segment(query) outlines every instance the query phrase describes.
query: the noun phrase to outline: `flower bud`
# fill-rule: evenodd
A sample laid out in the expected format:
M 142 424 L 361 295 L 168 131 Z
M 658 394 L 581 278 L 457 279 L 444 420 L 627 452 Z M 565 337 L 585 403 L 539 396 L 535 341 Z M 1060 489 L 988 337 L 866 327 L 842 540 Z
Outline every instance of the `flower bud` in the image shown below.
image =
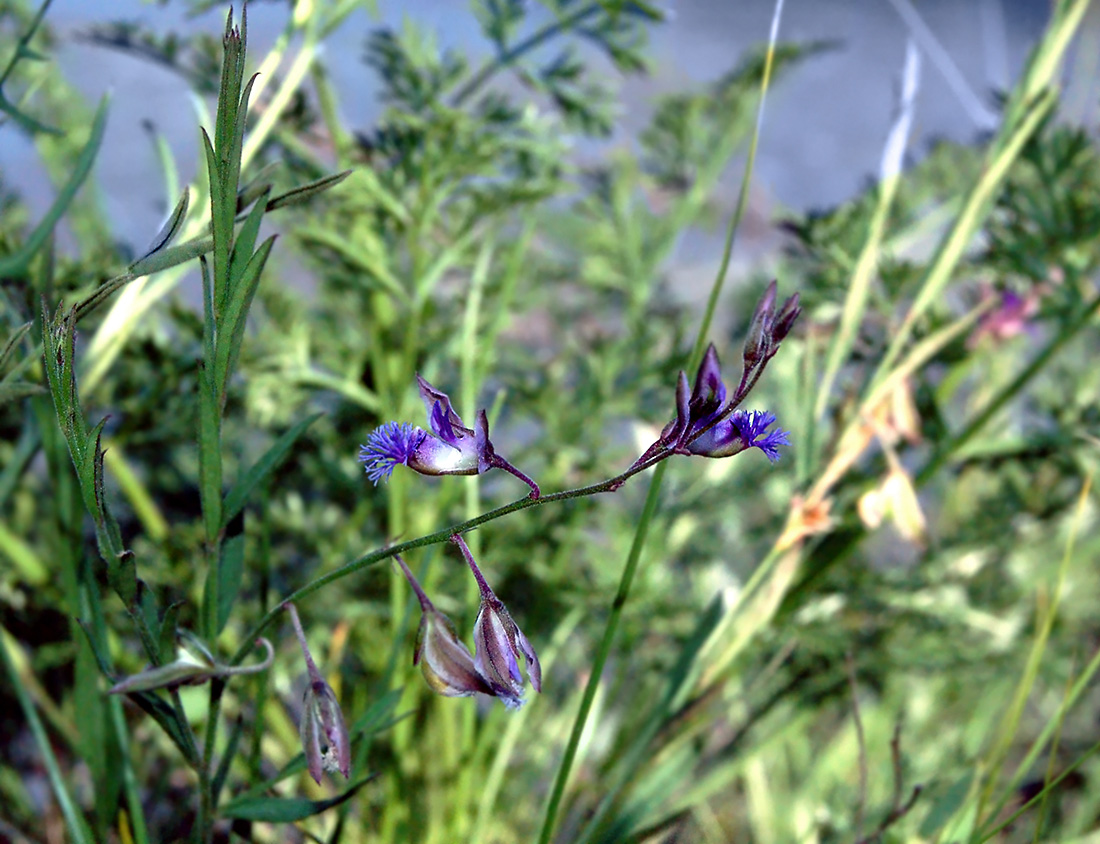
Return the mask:
M 801 312 L 799 294 L 795 293 L 784 302 L 774 320 L 771 339 L 774 353 L 783 339 L 787 336 Z
M 339 772 L 346 778 L 350 776 L 350 740 L 341 709 L 332 688 L 322 677 L 313 659 L 295 607 L 292 603 L 286 602 L 282 607 L 290 614 L 297 638 L 302 649 L 310 681 L 304 696 L 302 714 L 299 727 L 303 750 L 311 777 L 319 784 L 324 771 Z
M 749 325 L 743 350 L 743 364 L 747 373 L 760 361 L 768 358 L 772 342 L 772 327 L 775 302 L 777 294 L 777 282 L 773 280 L 757 303 Z
M 436 693 L 453 697 L 468 696 L 478 693 L 493 695 L 493 691 L 475 668 L 474 660 L 468 649 L 459 638 L 449 618 L 437 610 L 425 594 L 400 555 L 395 555 L 397 561 L 420 602 L 422 613 L 413 660 L 414 665 L 419 664 L 428 686 Z
M 498 698 L 509 708 L 517 708 L 523 704 L 524 681 L 519 665 L 520 655 L 524 658 L 527 675 L 536 692 L 541 692 L 541 667 L 533 648 L 518 627 L 503 604 L 489 587 L 461 536 L 456 535 L 451 538 L 460 548 L 477 581 L 482 597 L 481 604 L 474 626 L 475 656 L 474 665 Z
M 301 740 L 310 775 L 319 785 L 323 771 L 340 772 L 346 779 L 350 773 L 350 740 L 340 707 L 333 691 L 326 681 L 312 679 L 305 693 L 303 711 L 300 724 Z

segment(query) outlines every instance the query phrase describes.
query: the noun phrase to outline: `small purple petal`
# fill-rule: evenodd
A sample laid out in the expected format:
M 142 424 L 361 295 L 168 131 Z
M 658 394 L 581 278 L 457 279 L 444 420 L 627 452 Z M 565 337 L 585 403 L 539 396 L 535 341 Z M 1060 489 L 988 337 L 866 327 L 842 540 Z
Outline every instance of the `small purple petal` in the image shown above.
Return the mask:
M 447 412 L 440 401 L 436 401 L 429 415 L 429 424 L 432 431 L 439 439 L 451 446 L 457 447 L 459 435 Z M 463 430 L 458 426 L 458 431 Z
M 781 458 L 777 446 L 782 445 L 789 445 L 788 437 L 790 433 L 779 429 L 765 435 L 765 430 L 776 421 L 776 417 L 768 411 L 735 411 L 730 421 L 737 429 L 743 442 L 749 447 L 756 447 L 763 451 L 769 460 L 775 462 Z
M 478 472 L 483 473 L 488 471 L 493 465 L 494 450 L 489 439 L 487 415 L 485 410 L 480 410 L 475 421 L 475 444 L 478 457 Z
M 719 408 L 725 399 L 726 389 L 722 379 L 719 359 L 714 345 L 710 344 L 699 367 L 691 397 L 691 403 L 697 414 L 708 414 Z
M 430 427 L 435 434 L 451 445 L 459 434 L 468 432 L 459 416 L 454 410 L 447 394 L 437 389 L 417 374 L 419 391 L 427 413 Z
M 358 458 L 363 464 L 369 479 L 375 483 L 390 476 L 395 466 L 399 464 L 406 464 L 427 435 L 425 431 L 407 423 L 387 422 L 371 433 L 366 444 L 362 445 Z

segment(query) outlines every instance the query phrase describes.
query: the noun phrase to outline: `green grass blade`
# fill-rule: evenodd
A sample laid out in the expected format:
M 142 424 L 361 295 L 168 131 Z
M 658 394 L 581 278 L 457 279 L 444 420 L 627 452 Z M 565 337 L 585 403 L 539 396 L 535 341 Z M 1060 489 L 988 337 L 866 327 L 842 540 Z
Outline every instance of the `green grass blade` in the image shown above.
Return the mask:
M 828 352 L 812 417 L 818 422 L 823 418 L 833 385 L 842 365 L 849 357 L 865 314 L 871 286 L 876 271 L 889 216 L 901 177 L 902 163 L 914 114 L 920 71 L 919 54 L 911 40 L 907 46 L 900 111 L 889 134 L 882 161 L 878 200 L 872 216 L 869 232 L 857 261 L 844 303 L 838 328 Z
M 6 342 L 0 354 L 0 372 L 2 372 L 24 336 L 30 331 L 33 323 L 28 322 L 19 326 L 12 334 Z
M 19 250 L 0 260 L 0 276 L 19 276 L 25 274 L 31 260 L 45 244 L 56 226 L 69 207 L 80 188 L 90 173 L 102 141 L 106 126 L 108 99 L 104 96 L 97 109 L 88 139 L 77 158 L 71 174 L 46 213 L 33 230 Z
M 185 189 L 173 211 L 169 216 L 165 223 L 155 236 L 146 252 L 137 261 L 143 261 L 168 246 L 179 232 L 185 222 L 190 199 L 190 189 Z
M 239 280 L 231 284 L 232 290 L 226 301 L 226 305 L 219 327 L 218 340 L 215 351 L 213 388 L 216 392 L 220 407 L 224 405 L 228 382 L 236 365 L 244 337 L 248 313 L 260 281 L 262 272 L 277 236 L 272 235 L 260 247 L 247 263 Z
M 229 281 L 228 290 L 231 299 L 243 275 L 248 262 L 252 257 L 266 205 L 265 201 L 259 201 L 253 206 L 237 234 L 233 247 L 229 268 Z M 267 196 L 266 192 L 260 196 Z
M 253 466 L 249 468 L 225 497 L 223 512 L 223 524 L 237 516 L 241 511 L 254 491 L 282 462 L 290 452 L 296 442 L 315 421 L 321 417 L 323 413 L 315 413 L 298 422 L 278 438 Z
M 18 700 L 46 768 L 51 786 L 65 822 L 72 844 L 93 844 L 94 839 L 64 780 L 49 738 L 16 668 L 11 652 L 14 644 L 5 628 L 0 627 L 0 656 L 9 679 L 10 687 Z
M 349 786 L 345 792 L 334 797 L 322 800 L 311 800 L 307 798 L 251 797 L 238 798 L 225 805 L 221 812 L 222 816 L 236 819 L 274 823 L 288 823 L 314 816 L 339 805 L 352 797 L 364 785 L 372 780 L 377 775 L 372 775 Z

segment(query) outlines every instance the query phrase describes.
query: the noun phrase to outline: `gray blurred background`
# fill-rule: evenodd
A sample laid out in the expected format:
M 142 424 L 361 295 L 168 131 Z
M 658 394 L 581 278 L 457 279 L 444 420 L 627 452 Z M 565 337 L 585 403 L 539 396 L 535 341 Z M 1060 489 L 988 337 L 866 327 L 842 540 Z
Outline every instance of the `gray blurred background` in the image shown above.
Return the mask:
M 973 142 L 994 125 L 993 92 L 1011 87 L 1050 11 L 1044 0 L 787 0 L 779 37 L 787 41 L 836 40 L 838 47 L 798 65 L 771 92 L 762 135 L 753 195 L 754 217 L 762 222 L 783 211 L 823 208 L 845 201 L 875 176 L 894 108 L 907 37 L 915 35 L 924 65 L 909 156 L 920 156 L 934 138 Z M 162 174 L 143 123 L 150 122 L 170 140 L 184 181 L 194 176 L 199 148 L 194 103 L 184 82 L 171 72 L 139 59 L 82 41 L 79 35 L 93 25 L 115 20 L 138 21 L 157 32 L 205 30 L 217 34 L 224 24 L 225 8 L 188 19 L 180 2 L 162 8 L 135 0 L 55 0 L 47 19 L 59 37 L 56 55 L 68 78 L 94 103 L 107 90 L 113 95 L 109 124 L 96 172 L 118 240 L 141 248 L 167 213 Z M 622 80 L 621 99 L 624 133 L 609 143 L 624 143 L 631 130 L 644 124 L 656 93 L 693 87 L 714 79 L 734 65 L 747 47 L 766 40 L 773 8 L 772 0 L 682 0 L 668 3 L 673 19 L 653 31 L 654 74 Z M 346 125 L 366 129 L 379 112 L 374 74 L 361 61 L 368 30 L 382 23 L 399 26 L 404 16 L 435 28 L 441 45 L 471 51 L 474 57 L 489 53 L 465 4 L 454 0 L 379 0 L 379 18 L 358 10 L 325 46 L 324 59 L 339 90 Z M 10 126 L 0 133 L 0 174 L 41 213 L 53 194 L 30 140 Z M 254 61 L 274 41 L 288 14 L 285 3 L 261 3 L 250 6 L 249 33 Z M 1089 120 L 1098 97 L 1093 73 L 1072 77 L 1067 102 Z M 1073 72 L 1097 46 L 1097 3 L 1093 5 Z M 683 244 L 680 258 L 695 263 L 714 247 L 711 237 Z M 758 247 L 768 250 L 767 225 L 757 227 Z M 906 20 L 907 8 L 916 10 L 927 29 Z

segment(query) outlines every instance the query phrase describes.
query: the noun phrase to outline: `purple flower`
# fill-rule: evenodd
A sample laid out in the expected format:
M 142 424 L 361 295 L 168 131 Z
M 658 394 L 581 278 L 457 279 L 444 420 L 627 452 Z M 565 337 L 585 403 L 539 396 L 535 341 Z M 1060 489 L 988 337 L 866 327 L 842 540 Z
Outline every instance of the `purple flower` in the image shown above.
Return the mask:
M 468 696 L 478 693 L 493 695 L 493 691 L 475 667 L 474 660 L 468 649 L 459 638 L 449 618 L 435 608 L 399 554 L 394 556 L 421 604 L 422 614 L 414 652 L 413 665 L 419 664 L 426 682 L 433 691 L 444 696 Z
M 788 432 L 779 429 L 765 434 L 767 428 L 775 422 L 775 416 L 767 411 L 743 411 L 737 410 L 686 446 L 691 454 L 717 458 L 730 456 L 751 447 L 760 448 L 772 463 L 780 459 L 778 445 L 789 445 Z
M 531 487 L 531 498 L 539 498 L 539 487 L 534 481 L 496 453 L 489 439 L 487 418 L 484 410 L 478 411 L 474 429 L 466 428 L 452 406 L 448 396 L 417 375 L 420 393 L 428 415 L 430 431 L 405 423 L 388 422 L 376 429 L 361 448 L 358 459 L 362 462 L 369 478 L 376 484 L 381 479 L 389 477 L 396 465 L 402 464 L 424 475 L 471 475 L 484 473 L 492 468 L 501 468 L 521 479 Z
M 488 585 L 462 537 L 456 534 L 451 538 L 459 547 L 477 581 L 481 595 L 481 604 L 474 626 L 475 653 L 474 664 L 478 672 L 487 682 L 496 696 L 509 708 L 518 708 L 523 704 L 524 682 L 519 663 L 520 655 L 524 659 L 527 675 L 536 692 L 541 692 L 541 668 L 534 649 L 511 617 L 507 609 Z
M 696 376 L 694 387 L 690 392 L 686 374 L 680 371 L 676 395 L 677 416 L 664 429 L 659 439 L 636 461 L 635 466 L 665 453 L 688 454 L 717 458 L 731 456 L 752 447 L 758 448 L 773 462 L 779 459 L 778 445 L 789 445 L 788 432 L 777 429 L 769 433 L 765 432 L 776 420 L 771 412 L 734 410 L 739 397 L 747 394 L 745 375 L 732 399 L 727 401 L 728 391 L 722 379 L 719 359 L 712 343 L 707 349 Z M 759 353 L 754 351 L 746 356 L 746 373 L 750 371 L 748 361 Z M 771 333 L 764 331 L 764 336 L 771 337 Z

